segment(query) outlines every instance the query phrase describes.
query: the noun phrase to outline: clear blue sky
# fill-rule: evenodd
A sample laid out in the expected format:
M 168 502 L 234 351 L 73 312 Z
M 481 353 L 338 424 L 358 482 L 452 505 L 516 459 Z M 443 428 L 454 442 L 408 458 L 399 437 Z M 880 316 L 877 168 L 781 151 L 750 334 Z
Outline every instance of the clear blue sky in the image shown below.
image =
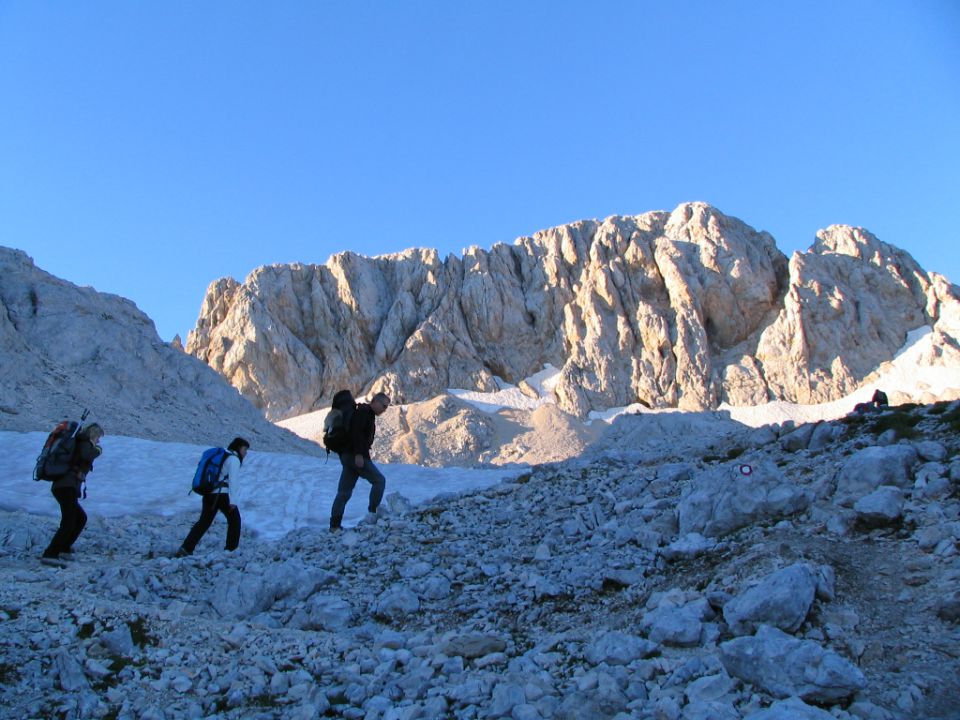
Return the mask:
M 276 262 L 323 262 L 342 249 L 374 256 L 420 245 L 458 254 L 470 244 L 486 247 L 568 221 L 673 208 L 683 201 L 702 200 L 773 234 L 784 253 L 808 248 L 817 230 L 833 223 L 860 225 L 912 253 L 921 265 L 960 282 L 960 7 L 958 0 L 616 2 L 547 0 L 307 2 L 59 2 L 0 0 L 0 244 L 24 249 L 42 268 L 76 283 L 129 297 L 154 320 L 164 340 L 193 328 L 207 284 L 225 274 L 241 279 L 258 265 Z

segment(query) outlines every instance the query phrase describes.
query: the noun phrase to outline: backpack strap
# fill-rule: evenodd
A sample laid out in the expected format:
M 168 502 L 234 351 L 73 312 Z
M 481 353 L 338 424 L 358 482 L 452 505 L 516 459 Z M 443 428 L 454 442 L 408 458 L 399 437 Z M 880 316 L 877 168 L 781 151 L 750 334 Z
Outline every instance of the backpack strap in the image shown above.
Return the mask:
M 218 476 L 217 495 L 222 494 L 224 488 L 229 488 L 229 484 L 228 481 L 230 476 L 227 474 L 225 479 L 223 479 L 223 472 L 226 468 L 227 458 L 231 456 L 239 458 L 237 454 L 228 450 L 224 454 L 228 457 L 225 457 L 221 466 L 221 473 L 219 478 Z

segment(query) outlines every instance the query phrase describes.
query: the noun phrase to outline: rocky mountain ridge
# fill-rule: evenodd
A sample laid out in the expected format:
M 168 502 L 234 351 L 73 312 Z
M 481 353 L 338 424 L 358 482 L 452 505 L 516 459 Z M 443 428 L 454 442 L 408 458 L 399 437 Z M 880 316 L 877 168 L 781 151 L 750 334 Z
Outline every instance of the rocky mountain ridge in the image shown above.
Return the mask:
M 769 236 L 703 203 L 687 203 L 672 211 L 568 224 L 486 250 L 471 247 L 461 258 L 419 248 L 373 259 L 345 252 L 332 256 L 326 265 L 274 265 L 255 269 L 242 284 L 228 277 L 212 282 L 185 348 L 222 374 L 271 419 L 283 419 L 323 407 L 337 389 L 384 390 L 401 403 L 430 399 L 449 387 L 493 391 L 497 376 L 515 384 L 549 364 L 562 369 L 555 391 L 559 408 L 574 415 L 639 402 L 653 408 L 709 409 L 721 403 L 752 405 L 778 399 L 799 403 L 823 402 L 848 394 L 901 347 L 908 332 L 927 325 L 939 335 L 933 364 L 960 361 L 960 292 L 943 277 L 923 270 L 907 253 L 858 228 L 836 225 L 819 232 L 811 250 L 786 259 Z
M 900 408 L 798 427 L 790 424 L 752 429 L 685 413 L 666 426 L 650 416 L 620 417 L 603 440 L 575 461 L 540 466 L 481 492 L 441 496 L 417 508 L 398 493 L 389 494 L 378 522 L 335 534 L 306 526 L 270 543 L 244 533 L 238 553 L 214 551 L 211 539 L 190 559 L 171 556 L 192 516 L 95 518 L 77 546 L 78 559 L 61 570 L 38 565 L 37 556 L 56 524 L 53 519 L 4 512 L 0 533 L 0 700 L 9 716 L 170 720 L 206 717 L 412 719 L 735 720 L 954 720 L 960 713 L 960 444 L 960 402 Z
M 47 429 L 67 415 L 78 416 L 84 408 L 111 433 L 154 439 L 223 446 L 235 435 L 245 436 L 260 450 L 318 453 L 318 447 L 264 420 L 263 415 L 208 366 L 159 339 L 152 321 L 128 299 L 75 285 L 44 272 L 22 251 L 0 247 L 0 381 L 0 430 L 34 431 Z

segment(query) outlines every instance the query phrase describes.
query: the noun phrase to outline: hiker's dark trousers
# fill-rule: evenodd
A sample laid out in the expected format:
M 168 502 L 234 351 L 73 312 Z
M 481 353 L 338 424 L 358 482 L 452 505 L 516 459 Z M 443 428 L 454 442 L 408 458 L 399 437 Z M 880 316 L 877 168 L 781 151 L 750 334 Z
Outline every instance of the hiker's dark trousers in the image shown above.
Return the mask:
M 72 550 L 72 546 L 83 530 L 87 521 L 87 515 L 80 505 L 77 488 L 69 487 L 60 488 L 52 488 L 52 493 L 60 506 L 61 518 L 59 527 L 49 545 L 43 553 L 43 557 L 56 557 L 62 552 L 68 552 Z
M 344 453 L 339 455 L 342 466 L 337 492 L 332 508 L 330 524 L 331 528 L 340 528 L 345 507 L 353 492 L 358 478 L 361 477 L 371 483 L 371 487 L 368 504 L 368 512 L 376 512 L 383 497 L 385 489 L 385 477 L 369 458 L 365 458 L 363 468 L 358 468 L 355 463 L 355 454 Z
M 218 511 L 224 515 L 228 523 L 225 549 L 229 551 L 235 550 L 239 544 L 241 528 L 241 517 L 237 506 L 231 505 L 228 493 L 213 493 L 202 497 L 202 509 L 200 517 L 189 532 L 182 545 L 188 553 L 192 553 L 203 536 L 211 525 Z

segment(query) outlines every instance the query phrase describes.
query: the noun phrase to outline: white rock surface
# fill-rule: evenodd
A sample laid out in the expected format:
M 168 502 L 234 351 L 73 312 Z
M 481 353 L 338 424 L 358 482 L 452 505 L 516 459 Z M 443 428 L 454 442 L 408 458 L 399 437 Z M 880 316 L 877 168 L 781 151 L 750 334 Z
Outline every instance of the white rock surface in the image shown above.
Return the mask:
M 810 404 L 840 398 L 871 377 L 902 348 L 908 332 L 924 327 L 937 335 L 933 353 L 917 359 L 926 366 L 949 367 L 960 361 L 960 294 L 944 277 L 923 271 L 907 253 L 880 241 L 864 229 L 836 225 L 820 232 L 810 250 L 786 259 L 769 236 L 703 203 L 686 203 L 669 212 L 577 222 L 485 250 L 477 248 L 443 259 L 433 250 L 417 249 L 371 259 L 346 252 L 332 256 L 326 265 L 274 265 L 255 269 L 242 284 L 228 278 L 211 283 L 195 329 L 188 336 L 187 351 L 208 363 L 272 419 L 292 417 L 326 406 L 338 388 L 348 387 L 359 393 L 384 389 L 402 404 L 429 399 L 451 387 L 495 391 L 498 376 L 516 385 L 550 364 L 562 370 L 553 391 L 561 409 L 575 416 L 638 402 L 654 408 L 711 409 L 723 401 L 735 406 L 761 404 L 773 399 Z

